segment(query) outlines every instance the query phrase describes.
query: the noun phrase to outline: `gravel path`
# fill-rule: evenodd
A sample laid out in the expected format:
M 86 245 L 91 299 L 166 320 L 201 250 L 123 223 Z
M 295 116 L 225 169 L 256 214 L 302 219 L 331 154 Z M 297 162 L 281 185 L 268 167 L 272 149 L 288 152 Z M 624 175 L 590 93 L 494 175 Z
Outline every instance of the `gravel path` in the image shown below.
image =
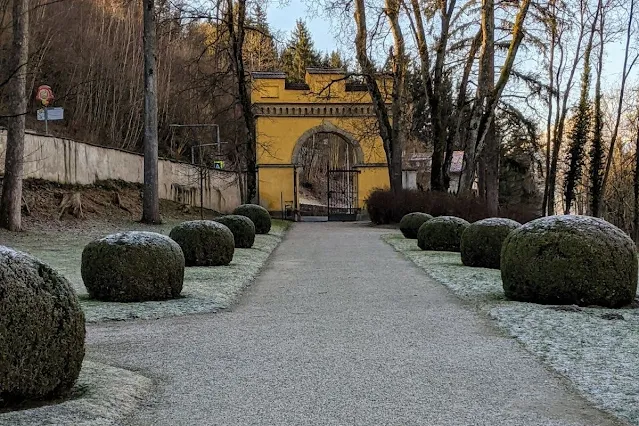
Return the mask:
M 563 380 L 546 369 L 513 339 L 500 334 L 490 323 L 429 278 L 380 239 L 380 231 L 360 225 L 327 223 L 298 224 L 291 230 L 255 283 L 231 311 L 213 315 L 198 315 L 169 319 L 93 325 L 88 328 L 88 355 L 92 359 L 131 369 L 156 380 L 155 396 L 130 419 L 129 425 L 431 425 L 435 426 L 460 425 L 619 425 L 624 424 L 590 407 Z

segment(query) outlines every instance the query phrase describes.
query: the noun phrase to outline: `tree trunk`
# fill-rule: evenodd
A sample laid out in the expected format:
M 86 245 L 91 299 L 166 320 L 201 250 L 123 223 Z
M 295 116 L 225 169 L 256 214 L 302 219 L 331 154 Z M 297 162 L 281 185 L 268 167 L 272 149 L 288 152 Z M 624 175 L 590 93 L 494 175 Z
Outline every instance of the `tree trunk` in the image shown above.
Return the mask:
M 599 23 L 599 51 L 597 59 L 597 64 L 593 118 L 594 124 L 590 156 L 590 187 L 588 209 L 590 214 L 596 217 L 600 216 L 601 199 L 603 195 L 601 191 L 603 174 L 603 139 L 602 132 L 603 126 L 601 104 L 601 82 L 605 42 L 604 33 L 605 20 L 604 11 L 601 11 Z M 586 182 L 586 188 L 588 187 Z
M 29 21 L 28 0 L 13 0 L 13 35 L 11 55 L 11 69 L 16 71 L 11 80 L 9 88 L 10 111 L 11 115 L 8 119 L 8 128 L 5 164 L 0 211 L 0 226 L 13 231 L 21 230 L 22 183 L 24 148 L 25 123 L 27 104 L 26 83 L 29 43 Z
M 158 156 L 158 117 L 157 94 L 157 49 L 155 0 L 144 0 L 144 9 L 143 13 L 144 27 L 143 41 L 144 47 L 144 118 L 145 122 L 144 141 L 144 182 L 142 223 L 150 224 L 161 224 L 159 207 Z
M 484 170 L 485 186 L 485 199 L 489 212 L 493 216 L 497 216 L 499 211 L 499 142 L 496 136 L 494 117 L 488 124 L 489 128 L 485 139 L 484 160 L 485 172 Z M 494 79 L 495 75 L 494 68 L 494 0 L 487 0 L 485 18 L 487 22 L 485 26 L 486 28 L 483 35 L 486 45 L 486 50 L 482 58 L 485 75 L 485 85 L 484 89 L 487 97 L 494 91 Z
M 551 159 L 552 127 L 554 88 L 555 79 L 554 78 L 554 65 L 556 42 L 557 24 L 555 19 L 556 13 L 555 1 L 550 1 L 551 15 L 550 31 L 551 31 L 549 54 L 550 54 L 548 73 L 549 82 L 548 99 L 548 110 L 546 126 L 546 148 L 545 177 L 543 198 L 542 205 L 542 215 L 546 215 L 547 213 L 549 185 L 549 175 Z
M 497 216 L 499 213 L 499 180 L 500 156 L 499 141 L 494 122 L 493 122 L 490 127 L 486 137 L 486 147 L 484 151 L 485 177 L 485 198 L 488 211 L 491 216 Z
M 394 42 L 393 72 L 392 111 L 392 139 L 390 173 L 390 184 L 392 192 L 398 192 L 403 188 L 402 169 L 402 164 L 403 144 L 406 126 L 404 114 L 405 86 L 405 77 L 407 69 L 404 38 L 399 20 L 400 12 L 400 4 L 399 0 L 386 0 L 386 14 L 389 20 Z
M 250 93 L 248 89 L 248 82 L 246 77 L 243 53 L 245 38 L 246 0 L 239 0 L 237 3 L 237 25 L 235 25 L 233 10 L 233 0 L 227 0 L 227 27 L 231 44 L 231 61 L 237 84 L 239 101 L 242 111 L 247 139 L 245 152 L 246 170 L 246 178 L 247 192 L 245 201 L 251 203 L 256 202 L 257 198 L 257 156 L 256 147 L 257 143 L 256 132 L 256 121 L 253 113 Z

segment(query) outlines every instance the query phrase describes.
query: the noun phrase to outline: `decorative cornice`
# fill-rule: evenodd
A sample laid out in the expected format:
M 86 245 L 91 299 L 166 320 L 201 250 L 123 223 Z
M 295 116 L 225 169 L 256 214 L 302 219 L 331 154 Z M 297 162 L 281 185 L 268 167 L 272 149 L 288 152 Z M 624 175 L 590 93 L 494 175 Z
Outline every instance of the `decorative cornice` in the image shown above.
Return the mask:
M 371 103 L 359 104 L 351 104 L 325 103 L 321 104 L 311 103 L 299 104 L 301 103 L 285 103 L 287 104 L 275 103 L 271 104 L 265 103 L 260 103 L 253 106 L 254 114 L 258 117 L 273 117 L 277 116 L 284 117 L 374 117 L 373 107 Z

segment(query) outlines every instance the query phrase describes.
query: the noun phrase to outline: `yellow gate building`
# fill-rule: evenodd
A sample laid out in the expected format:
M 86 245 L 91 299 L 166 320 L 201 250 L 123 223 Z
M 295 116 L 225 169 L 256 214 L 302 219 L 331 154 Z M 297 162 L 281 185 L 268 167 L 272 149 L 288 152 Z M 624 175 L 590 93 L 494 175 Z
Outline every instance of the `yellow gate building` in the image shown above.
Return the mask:
M 276 216 L 284 215 L 297 219 L 307 210 L 308 214 L 331 215 L 331 211 L 348 214 L 334 216 L 342 219 L 351 217 L 364 206 L 365 200 L 372 189 L 389 187 L 389 177 L 382 141 L 378 134 L 370 97 L 364 85 L 349 81 L 343 70 L 329 69 L 307 69 L 305 83 L 287 83 L 285 73 L 271 72 L 253 72 L 252 102 L 256 118 L 258 178 L 258 202 Z M 380 80 L 380 86 L 386 93 L 390 93 L 390 80 Z M 315 191 L 316 195 L 308 195 L 308 191 Z

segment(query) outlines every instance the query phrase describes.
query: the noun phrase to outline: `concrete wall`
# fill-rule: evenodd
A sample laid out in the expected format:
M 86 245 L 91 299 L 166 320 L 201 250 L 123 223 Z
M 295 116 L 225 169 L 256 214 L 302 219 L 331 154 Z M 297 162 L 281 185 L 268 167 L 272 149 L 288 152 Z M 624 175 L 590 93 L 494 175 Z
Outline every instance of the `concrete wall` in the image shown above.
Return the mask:
M 32 133 L 27 133 L 25 140 L 25 151 L 24 178 L 37 178 L 67 184 L 90 185 L 99 180 L 120 180 L 136 183 L 143 183 L 143 156 L 138 154 Z M 159 164 L 159 197 L 194 206 L 200 206 L 200 185 L 198 169 L 189 164 L 160 159 Z M 210 169 L 204 183 L 204 207 L 225 213 L 230 212 L 241 203 L 240 180 L 237 173 Z M 6 142 L 6 129 L 0 129 L 0 172 L 4 173 L 4 157 Z

